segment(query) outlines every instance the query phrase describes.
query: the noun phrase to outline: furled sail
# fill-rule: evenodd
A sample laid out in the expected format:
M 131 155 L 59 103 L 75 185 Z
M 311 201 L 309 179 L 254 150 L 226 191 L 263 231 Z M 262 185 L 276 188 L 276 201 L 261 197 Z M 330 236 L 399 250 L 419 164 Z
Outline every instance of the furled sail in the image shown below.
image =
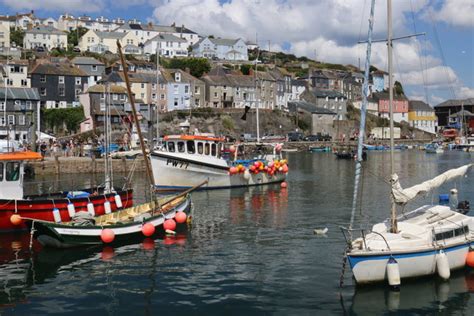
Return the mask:
M 428 180 L 420 184 L 404 189 L 400 186 L 398 175 L 393 173 L 391 180 L 392 188 L 392 193 L 395 203 L 400 204 L 405 204 L 419 195 L 430 191 L 434 189 L 439 187 L 446 182 L 452 180 L 457 177 L 464 176 L 469 168 L 474 165 L 474 164 L 468 164 L 461 167 L 455 169 L 451 169 L 445 172 L 430 180 Z

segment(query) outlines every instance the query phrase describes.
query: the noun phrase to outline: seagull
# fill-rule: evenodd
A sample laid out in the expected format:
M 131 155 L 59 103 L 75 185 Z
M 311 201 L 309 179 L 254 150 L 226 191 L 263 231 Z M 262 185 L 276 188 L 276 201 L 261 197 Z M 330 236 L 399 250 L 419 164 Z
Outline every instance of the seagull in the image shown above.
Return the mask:
M 323 229 L 314 229 L 314 231 L 313 231 L 315 235 L 324 235 L 328 232 L 328 228 L 326 227 Z

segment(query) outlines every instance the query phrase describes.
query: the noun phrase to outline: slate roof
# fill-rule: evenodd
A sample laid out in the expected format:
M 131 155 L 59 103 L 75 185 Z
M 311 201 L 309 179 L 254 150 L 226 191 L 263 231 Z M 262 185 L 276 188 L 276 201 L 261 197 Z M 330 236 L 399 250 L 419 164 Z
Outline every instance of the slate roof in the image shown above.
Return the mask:
M 473 117 L 474 115 L 472 112 L 465 110 L 463 110 L 456 113 L 452 113 L 454 114 L 449 115 L 449 117 Z
M 458 106 L 465 105 L 463 106 L 470 105 L 474 105 L 474 98 L 466 98 L 468 99 L 460 100 L 448 100 L 441 103 L 437 105 L 435 105 L 435 108 L 442 107 Z
M 66 33 L 57 29 L 53 27 L 47 26 L 36 26 L 29 30 L 26 30 L 25 33 L 40 34 L 44 34 L 63 35 L 67 35 Z
M 101 84 L 97 84 L 97 85 L 92 86 L 87 89 L 86 93 L 104 93 L 104 91 L 109 91 L 112 93 L 114 93 L 127 94 L 127 90 L 125 87 L 118 85 L 108 85 L 108 87 L 105 85 Z
M 35 66 L 31 72 L 31 74 L 42 74 L 49 75 L 70 76 L 75 76 L 88 77 L 87 73 L 71 64 L 67 63 L 42 63 L 44 64 L 39 64 Z
M 231 46 L 238 42 L 239 41 L 239 37 L 238 39 L 232 39 L 214 38 L 209 38 L 209 39 L 214 45 Z
M 38 91 L 37 88 L 19 88 L 7 87 L 7 99 L 14 100 L 40 100 L 40 96 Z M 5 96 L 5 89 L 3 86 L 0 90 L 0 99 L 4 100 Z
M 343 98 L 348 99 L 344 95 L 337 91 L 331 90 L 313 90 L 311 91 L 314 96 L 318 98 L 327 98 L 325 97 L 332 98 Z
M 76 65 L 105 65 L 102 62 L 92 57 L 76 57 L 72 59 L 71 62 L 72 63 Z
M 174 42 L 179 42 L 184 43 L 188 42 L 184 39 L 178 37 L 171 34 L 160 34 L 150 39 L 147 41 L 146 41 L 144 45 L 146 45 L 154 41 L 163 42 L 169 41 Z
M 389 98 L 389 93 L 387 92 L 377 92 L 372 94 L 372 98 L 378 101 L 379 100 L 388 100 Z M 393 98 L 395 100 L 404 101 L 408 101 L 408 99 L 403 95 L 399 95 L 394 93 Z
M 431 106 L 424 102 L 419 100 L 413 100 L 409 101 L 409 111 L 434 111 L 434 110 Z
M 328 109 L 323 108 L 319 107 L 315 104 L 304 101 L 298 100 L 294 100 L 296 101 L 290 101 L 289 100 L 288 105 L 290 112 L 295 112 L 297 108 L 308 112 L 314 114 L 332 115 L 336 115 L 338 114 Z
M 184 83 L 198 82 L 202 82 L 202 81 L 193 76 L 185 71 L 184 71 L 180 69 L 162 69 L 161 71 L 161 75 L 163 76 L 166 81 L 171 83 L 175 82 L 175 73 L 178 72 L 181 74 L 181 82 Z

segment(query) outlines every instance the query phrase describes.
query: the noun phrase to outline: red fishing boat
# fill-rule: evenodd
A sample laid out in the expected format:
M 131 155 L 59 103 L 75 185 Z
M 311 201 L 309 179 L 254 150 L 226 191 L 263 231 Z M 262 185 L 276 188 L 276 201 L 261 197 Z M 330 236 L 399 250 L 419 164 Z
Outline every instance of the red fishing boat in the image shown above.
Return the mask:
M 70 221 L 72 216 L 77 212 L 82 211 L 86 211 L 94 215 L 102 215 L 120 209 L 129 207 L 133 205 L 133 199 L 132 190 L 109 190 L 106 192 L 104 188 L 92 188 L 80 191 L 70 192 L 61 192 L 49 194 L 37 195 L 24 195 L 23 190 L 24 166 L 26 161 L 42 159 L 42 157 L 39 153 L 26 151 L 0 153 L 0 232 L 14 231 L 28 228 L 22 221 L 20 217 L 25 217 L 54 222 L 63 222 Z

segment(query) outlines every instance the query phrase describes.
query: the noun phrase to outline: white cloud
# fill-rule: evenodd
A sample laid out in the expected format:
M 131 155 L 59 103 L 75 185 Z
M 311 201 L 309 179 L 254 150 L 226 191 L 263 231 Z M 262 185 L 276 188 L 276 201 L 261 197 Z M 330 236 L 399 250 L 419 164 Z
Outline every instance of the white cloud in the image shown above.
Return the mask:
M 40 9 L 52 11 L 57 11 L 72 12 L 76 11 L 83 12 L 97 12 L 103 9 L 104 5 L 104 1 L 98 0 L 32 0 L 0 0 L 6 6 L 16 10 L 35 10 Z
M 463 86 L 465 87 L 460 87 L 457 92 L 457 97 L 465 99 L 466 98 L 474 98 L 474 88 L 467 87 Z
M 441 21 L 452 25 L 464 27 L 474 27 L 474 0 L 446 0 L 441 4 L 441 8 L 437 11 L 427 13 L 427 17 L 433 17 L 434 20 Z

